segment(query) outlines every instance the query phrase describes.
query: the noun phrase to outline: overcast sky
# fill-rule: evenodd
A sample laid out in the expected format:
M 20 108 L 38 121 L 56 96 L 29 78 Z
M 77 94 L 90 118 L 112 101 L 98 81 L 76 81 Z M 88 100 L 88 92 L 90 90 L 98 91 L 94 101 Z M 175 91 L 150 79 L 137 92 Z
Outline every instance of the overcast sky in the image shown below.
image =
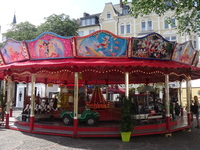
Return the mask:
M 101 13 L 102 12 L 105 5 L 105 3 L 111 2 L 114 4 L 119 4 L 120 0 L 53 0 L 55 1 L 49 0 L 31 0 L 33 1 L 27 0 L 3 0 L 5 1 L 1 1 L 0 10 L 0 19 L 1 31 L 4 32 L 9 28 L 8 24 L 12 23 L 13 19 L 14 13 L 16 14 L 17 23 L 28 21 L 34 25 L 38 25 L 44 22 L 44 17 L 47 17 L 53 14 L 57 14 L 58 15 L 62 13 L 69 15 L 72 20 L 72 18 L 76 19 L 82 17 L 84 12 L 91 14 Z

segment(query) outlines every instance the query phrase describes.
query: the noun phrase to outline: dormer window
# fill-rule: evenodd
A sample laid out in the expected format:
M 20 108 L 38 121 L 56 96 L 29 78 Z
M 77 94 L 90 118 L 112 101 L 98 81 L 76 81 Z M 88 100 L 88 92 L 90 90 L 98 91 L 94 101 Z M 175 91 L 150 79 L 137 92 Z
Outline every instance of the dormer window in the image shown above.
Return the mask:
M 107 12 L 107 19 L 111 18 L 111 16 L 110 12 Z
M 122 12 L 123 16 L 124 15 L 128 14 L 129 8 L 129 6 L 124 6 Z

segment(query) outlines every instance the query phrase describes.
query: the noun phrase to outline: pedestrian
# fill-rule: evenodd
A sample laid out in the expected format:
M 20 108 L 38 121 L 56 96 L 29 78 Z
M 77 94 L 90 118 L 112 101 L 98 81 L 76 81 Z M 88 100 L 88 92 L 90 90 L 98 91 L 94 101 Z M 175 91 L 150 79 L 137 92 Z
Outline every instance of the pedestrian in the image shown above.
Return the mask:
M 194 102 L 195 101 L 191 100 L 191 105 L 190 103 L 191 109 L 191 121 L 193 121 L 194 113 Z
M 197 125 L 195 128 L 199 128 L 200 123 L 199 122 L 199 106 L 198 97 L 196 96 L 194 96 L 194 110 L 193 111 L 196 117 Z

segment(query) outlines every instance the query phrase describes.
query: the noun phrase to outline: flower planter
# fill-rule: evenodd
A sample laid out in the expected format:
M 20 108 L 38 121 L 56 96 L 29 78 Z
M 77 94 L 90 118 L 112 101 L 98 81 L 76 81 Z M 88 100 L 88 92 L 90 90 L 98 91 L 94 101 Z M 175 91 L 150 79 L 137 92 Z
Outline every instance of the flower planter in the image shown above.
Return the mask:
M 121 132 L 122 141 L 125 142 L 129 142 L 130 141 L 131 133 L 132 132 Z

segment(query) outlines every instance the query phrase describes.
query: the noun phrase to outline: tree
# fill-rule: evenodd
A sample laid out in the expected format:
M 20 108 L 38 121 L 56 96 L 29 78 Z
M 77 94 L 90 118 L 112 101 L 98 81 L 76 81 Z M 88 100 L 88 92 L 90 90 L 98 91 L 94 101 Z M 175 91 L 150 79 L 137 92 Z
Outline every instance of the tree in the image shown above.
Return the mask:
M 28 22 L 28 21 L 17 24 L 11 24 L 11 29 L 10 29 L 5 33 L 2 35 L 6 36 L 7 39 L 11 38 L 17 40 L 17 41 L 30 40 L 34 39 L 39 35 L 44 32 L 53 32 L 61 36 L 74 36 L 79 34 L 77 33 L 79 26 L 77 20 L 71 20 L 68 15 L 63 14 L 57 15 L 54 14 L 50 16 L 46 18 L 45 17 L 46 21 L 37 27 L 34 25 Z
M 61 14 L 59 15 L 54 14 L 44 19 L 46 20 L 46 21 L 38 27 L 38 34 L 40 34 L 44 32 L 53 32 L 61 36 L 73 36 L 78 35 L 77 31 L 79 27 L 79 26 L 76 20 L 71 20 L 69 16 L 64 14 Z
M 11 38 L 18 41 L 28 40 L 35 39 L 33 38 L 37 37 L 37 30 L 36 26 L 32 24 L 27 21 L 26 22 L 22 22 L 18 24 L 13 24 L 11 25 L 11 29 L 10 29 L 5 33 L 2 35 L 6 36 L 7 39 Z
M 130 10 L 129 8 L 129 13 L 133 16 L 137 18 L 138 16 L 142 16 L 147 15 L 151 13 L 155 13 L 159 15 L 159 16 L 164 15 L 165 12 L 168 11 L 174 11 L 174 15 L 172 17 L 168 19 L 168 23 L 172 24 L 172 18 L 174 18 L 179 21 L 177 28 L 179 33 L 184 34 L 189 34 L 192 32 L 199 33 L 200 29 L 200 1 L 198 0 L 132 0 Z M 124 0 L 123 3 L 126 4 L 127 4 L 127 0 Z

